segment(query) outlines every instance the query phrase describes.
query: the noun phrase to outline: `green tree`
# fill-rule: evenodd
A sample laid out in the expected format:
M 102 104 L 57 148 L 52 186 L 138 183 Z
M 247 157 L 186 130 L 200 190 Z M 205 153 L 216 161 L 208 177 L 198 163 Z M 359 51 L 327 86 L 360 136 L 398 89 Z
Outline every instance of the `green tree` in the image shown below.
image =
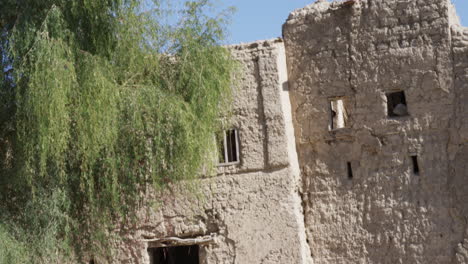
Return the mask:
M 114 220 L 127 221 L 148 190 L 158 190 L 173 182 L 198 177 L 203 168 L 212 168 L 210 154 L 215 148 L 212 135 L 220 126 L 220 119 L 229 102 L 231 78 L 234 66 L 228 51 L 219 45 L 224 36 L 225 15 L 214 18 L 207 16 L 206 9 L 211 3 L 207 0 L 186 1 L 183 10 L 168 18 L 168 8 L 163 1 L 121 0 L 0 0 L 0 50 L 1 54 L 0 99 L 0 263 L 77 263 L 83 253 L 104 254 L 102 249 L 109 238 Z

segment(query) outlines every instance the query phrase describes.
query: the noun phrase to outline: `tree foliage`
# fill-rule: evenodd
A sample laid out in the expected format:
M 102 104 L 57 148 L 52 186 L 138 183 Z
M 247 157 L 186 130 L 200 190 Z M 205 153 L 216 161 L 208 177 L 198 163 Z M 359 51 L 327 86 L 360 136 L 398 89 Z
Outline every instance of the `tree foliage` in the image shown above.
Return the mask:
M 203 168 L 211 168 L 210 154 L 215 148 L 212 135 L 220 126 L 220 116 L 228 104 L 233 63 L 226 49 L 220 46 L 226 16 L 208 17 L 205 11 L 210 2 L 206 0 L 188 1 L 179 13 L 177 22 L 165 23 L 160 21 L 171 21 L 163 2 L 155 1 L 150 5 L 144 0 L 1 0 L 0 21 L 1 68 L 4 72 L 0 79 L 0 263 L 76 263 L 83 253 L 102 254 L 100 248 L 108 237 L 115 219 L 123 221 L 133 213 L 147 190 L 164 188 L 169 183 L 198 177 Z

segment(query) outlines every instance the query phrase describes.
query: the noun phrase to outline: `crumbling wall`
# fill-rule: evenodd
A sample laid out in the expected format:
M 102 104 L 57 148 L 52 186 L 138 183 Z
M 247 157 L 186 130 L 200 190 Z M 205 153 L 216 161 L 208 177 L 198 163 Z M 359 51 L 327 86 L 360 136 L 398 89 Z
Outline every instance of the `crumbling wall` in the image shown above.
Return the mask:
M 127 239 L 116 246 L 118 255 L 119 263 L 150 263 L 147 248 L 152 243 L 144 242 L 145 238 L 164 238 L 169 237 L 190 238 L 214 234 L 217 238 L 214 244 L 201 246 L 201 263 L 206 264 L 234 263 L 238 264 L 253 263 L 309 263 L 310 254 L 306 241 L 301 202 L 298 192 L 300 178 L 295 149 L 295 144 L 287 85 L 287 77 L 284 53 L 284 46 L 281 40 L 271 40 L 229 47 L 233 55 L 240 63 L 241 72 L 240 77 L 234 88 L 234 102 L 232 112 L 232 127 L 238 130 L 240 142 L 240 164 L 219 167 L 219 175 L 199 182 L 196 188 L 198 195 L 190 194 L 183 185 L 174 186 L 172 190 L 156 194 L 156 199 L 162 202 L 155 207 L 147 207 L 143 208 L 135 225 L 122 227 L 120 234 Z
M 450 185 L 452 195 L 454 200 L 454 207 L 457 213 L 454 215 L 465 230 L 465 235 L 458 245 L 456 252 L 456 258 L 454 263 L 461 264 L 468 264 L 468 186 L 467 182 L 468 176 L 468 84 L 468 28 L 464 28 L 459 25 L 458 19 L 454 19 L 452 27 L 452 45 L 454 65 L 454 77 L 455 93 L 454 118 L 451 139 L 449 143 L 451 168 L 450 174 L 451 178 Z
M 161 203 L 155 207 L 143 207 L 134 225 L 119 227 L 120 236 L 127 238 L 116 245 L 119 263 L 149 263 L 146 238 L 191 238 L 209 235 L 217 237 L 215 243 L 201 246 L 201 264 L 224 263 L 313 263 L 346 263 L 445 263 L 468 264 L 468 57 L 468 29 L 461 27 L 450 0 L 350 0 L 331 3 L 321 0 L 291 14 L 283 28 L 285 45 L 280 39 L 230 46 L 233 55 L 240 63 L 241 72 L 239 82 L 235 83 L 231 126 L 239 131 L 240 163 L 218 167 L 218 176 L 200 180 L 195 195 L 182 184 L 167 191 L 154 194 Z
M 455 22 L 449 0 L 352 0 L 332 3 L 320 1 L 292 13 L 283 28 L 286 49 L 294 122 L 299 160 L 304 186 L 303 198 L 307 236 L 315 263 L 454 263 L 457 249 L 468 247 L 463 241 L 466 227 L 466 180 L 467 176 L 466 157 L 467 106 L 466 93 L 466 47 L 452 50 L 451 26 Z M 347 103 L 348 127 L 330 131 L 330 99 L 343 97 Z M 388 116 L 387 94 L 401 91 L 405 93 L 408 115 L 393 117 Z M 419 171 L 415 171 L 412 156 L 417 156 Z M 458 39 L 467 38 L 463 30 Z

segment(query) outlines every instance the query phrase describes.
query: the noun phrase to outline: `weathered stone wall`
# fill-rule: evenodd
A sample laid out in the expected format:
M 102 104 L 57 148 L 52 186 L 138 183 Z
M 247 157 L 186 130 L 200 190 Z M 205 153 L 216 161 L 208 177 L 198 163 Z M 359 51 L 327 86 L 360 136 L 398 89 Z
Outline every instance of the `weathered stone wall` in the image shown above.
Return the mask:
M 466 232 L 468 212 L 467 162 L 468 94 L 467 39 L 466 29 L 457 28 L 450 0 L 358 0 L 332 3 L 321 1 L 292 13 L 283 28 L 286 49 L 293 116 L 299 160 L 303 182 L 303 198 L 307 236 L 315 263 L 457 263 L 467 263 L 468 236 Z M 333 97 L 346 99 L 349 118 L 347 128 L 329 131 L 330 114 L 330 101 Z M 405 91 L 409 115 L 402 117 L 388 117 L 386 93 Z M 418 155 L 419 175 L 413 172 L 411 156 Z M 348 177 L 348 161 L 353 169 L 353 178 Z
M 231 125 L 239 132 L 240 163 L 219 167 L 217 176 L 201 180 L 196 188 L 200 195 L 191 194 L 183 184 L 156 195 L 161 204 L 153 208 L 143 208 L 135 225 L 121 227 L 119 234 L 127 239 L 116 245 L 119 263 L 149 263 L 148 247 L 153 245 L 143 239 L 172 237 L 191 238 L 214 234 L 217 243 L 200 247 L 202 264 L 345 263 L 438 263 L 468 264 L 468 29 L 461 27 L 450 0 L 351 0 L 332 3 L 320 0 L 315 3 L 292 13 L 283 27 L 284 45 L 281 39 L 229 46 L 233 56 L 239 61 L 241 70 L 239 82 L 235 83 Z M 408 116 L 388 116 L 388 93 L 405 92 Z M 414 170 L 414 156 L 419 164 L 419 173 Z M 340 116 L 332 122 L 334 110 Z
M 147 249 L 152 243 L 143 242 L 144 238 L 162 238 L 169 237 L 190 238 L 213 234 L 218 237 L 216 244 L 201 247 L 201 264 L 226 263 L 244 264 L 249 263 L 309 263 L 310 255 L 305 237 L 304 218 L 300 204 L 301 200 L 298 191 L 300 181 L 287 85 L 286 61 L 284 55 L 284 46 L 281 40 L 273 40 L 229 47 L 240 64 L 242 76 L 234 89 L 233 121 L 231 125 L 239 131 L 240 145 L 240 164 L 219 167 L 219 176 L 202 180 L 197 188 L 201 195 L 184 194 L 184 186 L 174 187 L 174 191 L 157 194 L 162 203 L 159 207 L 142 209 L 139 220 L 135 226 L 122 227 L 121 234 L 128 239 L 116 246 L 120 263 L 150 263 Z
M 468 264 L 468 186 L 467 182 L 468 176 L 468 29 L 460 27 L 458 20 L 455 18 L 452 27 L 452 45 L 454 64 L 454 68 L 455 104 L 454 109 L 451 139 L 449 143 L 450 153 L 450 177 L 450 182 L 451 194 L 454 200 L 454 204 L 457 214 L 455 215 L 465 230 L 465 236 L 460 242 L 456 250 L 456 259 L 453 263 L 462 264 Z

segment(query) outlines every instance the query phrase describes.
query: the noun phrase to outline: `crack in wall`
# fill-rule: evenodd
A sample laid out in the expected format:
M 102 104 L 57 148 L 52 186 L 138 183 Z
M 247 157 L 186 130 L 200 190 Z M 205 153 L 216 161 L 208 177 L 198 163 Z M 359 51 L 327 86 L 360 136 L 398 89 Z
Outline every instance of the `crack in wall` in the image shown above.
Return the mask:
M 457 219 L 464 224 L 463 232 L 460 236 L 460 242 L 454 250 L 454 253 L 452 262 L 455 263 L 466 264 L 468 261 L 468 248 L 467 244 L 468 232 L 468 217 L 463 207 L 465 203 L 466 198 L 460 197 L 459 188 L 464 188 L 457 181 L 459 171 L 457 171 L 457 160 L 461 158 L 463 147 L 461 142 L 460 133 L 453 133 L 449 133 L 449 139 L 446 146 L 447 159 L 453 161 L 449 163 L 449 172 L 452 177 L 447 180 L 448 188 L 452 194 L 453 203 L 453 207 L 450 211 L 452 218 Z M 452 74 L 453 78 L 452 89 L 455 93 L 455 102 L 453 106 L 452 113 L 450 120 L 450 127 L 452 131 L 458 131 L 458 124 L 463 118 L 463 112 L 460 116 L 459 110 L 463 110 L 461 107 L 461 100 L 463 97 L 462 91 L 463 83 L 460 87 L 456 87 L 459 82 L 464 83 L 461 79 L 465 76 L 458 73 L 468 70 L 468 65 L 460 63 L 463 57 L 458 53 L 468 53 L 466 50 L 457 50 L 457 55 L 454 49 L 461 47 L 468 47 L 462 40 L 468 36 L 465 32 L 466 28 L 462 28 L 458 25 L 452 25 L 449 30 L 449 41 L 451 49 L 450 57 L 452 66 Z M 450 157 L 451 149 L 457 153 Z
M 260 68 L 261 62 L 260 64 L 261 57 L 257 56 L 254 60 L 254 73 L 256 78 L 257 85 L 256 89 L 258 94 L 257 105 L 258 103 L 259 120 L 258 120 L 261 125 L 262 129 L 261 134 L 262 132 L 263 138 L 263 151 L 264 163 L 264 167 L 269 167 L 268 139 L 268 130 L 264 106 L 264 101 L 262 87 L 263 81 L 262 77 L 260 73 Z
M 284 123 L 285 134 L 287 145 L 289 164 L 290 170 L 292 175 L 293 201 L 295 207 L 294 212 L 297 218 L 298 232 L 298 238 L 301 244 L 301 263 L 306 264 L 313 263 L 313 256 L 311 248 L 309 244 L 309 237 L 306 226 L 306 218 L 305 209 L 306 203 L 304 202 L 303 191 L 303 183 L 304 181 L 301 170 L 299 166 L 299 162 L 297 150 L 297 141 L 295 135 L 295 131 L 293 119 L 294 118 L 290 98 L 288 71 L 285 47 L 282 45 L 277 48 L 277 60 L 278 72 L 280 99 Z

